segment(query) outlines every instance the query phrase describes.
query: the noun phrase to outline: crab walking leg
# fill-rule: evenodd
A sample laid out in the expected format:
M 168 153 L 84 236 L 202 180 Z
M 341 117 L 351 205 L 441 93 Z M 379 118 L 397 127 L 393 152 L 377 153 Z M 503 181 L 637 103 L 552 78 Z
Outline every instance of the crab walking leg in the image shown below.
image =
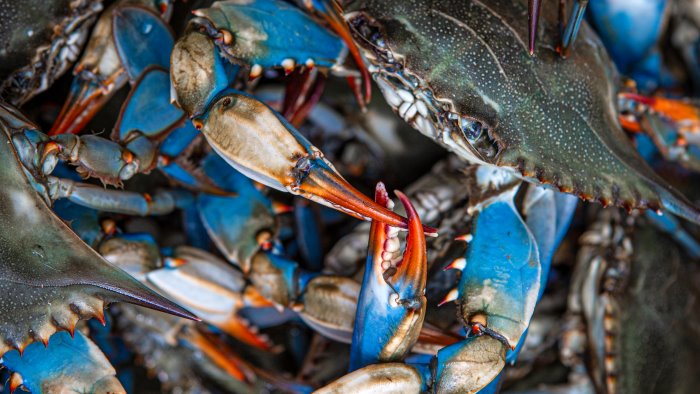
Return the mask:
M 0 145 L 0 155 L 4 164 L 0 173 L 0 182 L 4 186 L 0 191 L 0 238 L 4 246 L 4 257 L 0 263 L 0 286 L 3 290 L 4 303 L 0 307 L 2 318 L 0 326 L 0 356 L 10 349 L 22 350 L 33 341 L 47 341 L 49 336 L 59 330 L 73 331 L 76 323 L 81 317 L 102 317 L 104 304 L 115 301 L 126 301 L 177 315 L 194 319 L 193 315 L 153 292 L 125 273 L 104 260 L 75 234 L 51 211 L 45 185 L 41 188 L 43 177 L 34 177 L 42 173 L 34 167 L 28 167 L 13 144 L 13 134 L 22 134 L 36 128 L 17 111 L 0 103 Z
M 371 99 L 371 78 L 367 66 L 364 61 L 357 45 L 354 41 L 347 23 L 342 16 L 342 10 L 337 0 L 298 0 L 296 1 L 310 12 L 317 15 L 327 23 L 330 27 L 343 41 L 348 48 L 350 53 L 358 68 L 362 77 L 364 97 L 359 101 L 361 106 L 369 103 Z
M 373 221 L 370 232 L 370 241 L 364 278 L 358 304 L 354 327 L 350 367 L 351 371 L 379 361 L 401 361 L 418 339 L 425 315 L 426 307 L 425 291 L 427 266 L 425 239 L 417 213 L 404 194 L 396 192 L 406 210 L 410 223 L 405 252 L 399 259 L 396 255 L 399 251 L 398 229 L 393 229 L 384 223 Z M 393 206 L 382 183 L 376 186 L 375 197 L 377 203 L 388 208 Z
M 308 141 L 290 124 L 270 107 L 246 93 L 231 89 L 226 89 L 216 98 L 202 116 L 193 120 L 214 150 L 236 169 L 247 176 L 274 189 L 289 192 L 328 206 L 363 220 L 375 220 L 404 229 L 408 228 L 407 220 L 363 195 L 348 183 L 324 157 L 322 152 Z M 424 227 L 425 233 L 435 233 L 435 229 Z
M 49 177 L 50 188 L 56 192 L 51 195 L 52 199 L 67 198 L 74 203 L 101 211 L 143 216 L 148 215 L 162 215 L 167 214 L 178 208 L 187 206 L 193 203 L 193 194 L 184 190 L 160 190 L 153 195 L 133 192 L 107 189 L 98 186 L 77 182 L 63 178 Z

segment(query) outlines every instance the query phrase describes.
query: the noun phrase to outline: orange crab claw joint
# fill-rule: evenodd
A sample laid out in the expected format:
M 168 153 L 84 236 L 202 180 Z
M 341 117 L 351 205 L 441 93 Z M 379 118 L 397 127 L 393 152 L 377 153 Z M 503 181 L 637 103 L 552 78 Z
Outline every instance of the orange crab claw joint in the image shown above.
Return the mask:
M 364 220 L 375 220 L 396 227 L 408 229 L 408 220 L 374 202 L 354 188 L 336 171 L 319 150 L 308 142 L 290 123 L 264 103 L 245 93 L 230 89 L 221 93 L 213 102 L 199 120 L 202 126 L 202 132 L 211 146 L 233 167 L 245 175 L 269 187 L 299 195 Z M 437 230 L 424 226 L 425 233 L 433 234 Z

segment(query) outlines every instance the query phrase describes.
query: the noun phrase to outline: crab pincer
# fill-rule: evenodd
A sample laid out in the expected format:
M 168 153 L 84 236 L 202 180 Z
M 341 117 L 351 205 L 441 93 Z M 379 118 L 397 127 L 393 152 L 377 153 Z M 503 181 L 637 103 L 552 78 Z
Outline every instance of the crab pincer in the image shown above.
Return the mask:
M 271 188 L 292 193 L 333 208 L 363 220 L 374 220 L 404 229 L 408 229 L 408 220 L 367 198 L 347 182 L 324 157 L 323 153 L 302 136 L 289 122 L 267 105 L 246 93 L 232 89 L 227 89 L 217 95 L 203 115 L 192 120 L 196 128 L 200 129 L 214 150 L 233 167 L 245 175 Z M 436 230 L 426 226 L 424 232 L 434 234 Z
M 400 243 L 397 229 L 380 222 L 372 221 L 367 263 L 355 321 L 350 369 L 354 370 L 379 361 L 401 361 L 416 342 L 422 327 L 426 309 L 425 291 L 427 270 L 426 261 L 426 244 L 420 219 L 411 203 L 403 193 L 395 191 L 404 206 L 409 220 L 409 226 L 404 254 L 400 255 Z M 379 205 L 389 208 L 394 205 L 390 200 L 383 184 L 379 183 L 376 188 L 375 199 Z

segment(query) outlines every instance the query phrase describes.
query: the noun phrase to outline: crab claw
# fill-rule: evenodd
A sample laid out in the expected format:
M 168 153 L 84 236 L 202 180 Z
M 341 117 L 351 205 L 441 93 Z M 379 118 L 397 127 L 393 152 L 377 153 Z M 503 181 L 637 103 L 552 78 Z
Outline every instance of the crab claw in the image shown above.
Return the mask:
M 58 117 L 48 134 L 51 135 L 57 135 L 65 133 L 70 133 L 74 134 L 79 133 L 111 97 L 114 91 L 125 84 L 126 78 L 123 69 L 117 69 L 113 75 L 107 80 L 103 80 L 99 75 L 87 70 L 78 71 L 70 89 L 69 96 L 64 104 Z
M 385 362 L 402 359 L 417 341 L 425 315 L 426 303 L 424 292 L 426 281 L 426 245 L 421 223 L 415 210 L 405 195 L 399 191 L 395 192 L 404 206 L 409 219 L 409 230 L 406 242 L 406 249 L 402 258 L 395 256 L 399 250 L 398 231 L 381 222 L 373 222 L 370 231 L 370 241 L 366 269 L 355 321 L 350 369 L 354 370 L 379 361 Z M 389 199 L 383 184 L 379 183 L 376 188 L 375 197 L 377 203 L 388 208 L 394 205 Z
M 290 124 L 281 116 L 264 103 L 245 93 L 230 88 L 218 95 L 203 115 L 193 120 L 195 127 L 201 130 L 209 143 L 221 157 L 241 173 L 269 187 L 299 195 L 364 220 L 374 220 L 405 229 L 409 228 L 407 220 L 363 195 L 347 182 L 324 157 L 322 152 L 312 145 Z M 435 229 L 424 227 L 427 233 L 436 233 Z

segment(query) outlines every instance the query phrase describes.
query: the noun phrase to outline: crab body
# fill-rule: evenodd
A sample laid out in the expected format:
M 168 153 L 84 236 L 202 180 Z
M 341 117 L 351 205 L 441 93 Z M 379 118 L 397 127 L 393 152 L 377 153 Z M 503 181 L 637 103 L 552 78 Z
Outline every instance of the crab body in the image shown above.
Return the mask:
M 527 35 L 527 2 L 438 1 L 434 2 L 408 1 L 403 2 L 356 1 L 346 5 L 345 14 L 355 34 L 355 39 L 372 65 L 373 76 L 388 101 L 402 117 L 424 134 L 465 158 L 477 163 L 509 168 L 528 181 L 577 195 L 583 199 L 628 208 L 665 209 L 697 222 L 699 212 L 650 169 L 634 150 L 617 122 L 616 100 L 618 75 L 601 42 L 592 30 L 583 24 L 576 50 L 565 60 L 561 59 L 555 48 L 543 42 L 538 43 L 535 58 L 529 55 L 525 39 Z M 556 17 L 553 12 L 543 12 L 542 35 L 556 36 Z

